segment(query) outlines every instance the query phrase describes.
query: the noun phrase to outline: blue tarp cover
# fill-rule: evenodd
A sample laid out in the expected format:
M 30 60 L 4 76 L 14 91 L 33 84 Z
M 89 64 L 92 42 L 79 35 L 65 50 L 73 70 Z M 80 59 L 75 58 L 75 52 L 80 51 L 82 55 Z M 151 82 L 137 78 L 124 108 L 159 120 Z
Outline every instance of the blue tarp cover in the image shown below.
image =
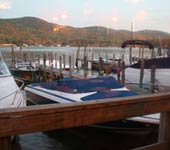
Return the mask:
M 47 82 L 35 83 L 30 85 L 35 86 L 40 86 L 40 87 L 52 90 L 57 90 L 70 93 L 83 93 L 97 91 L 107 91 L 111 89 L 123 88 L 123 86 L 113 77 L 96 77 L 98 78 L 82 79 L 64 79 L 53 81 Z
M 131 96 L 140 95 L 136 93 L 131 91 L 100 91 L 100 92 L 93 94 L 90 95 L 82 98 L 80 99 L 84 101 L 92 100 L 96 100 L 103 99 L 111 98 L 124 97 Z

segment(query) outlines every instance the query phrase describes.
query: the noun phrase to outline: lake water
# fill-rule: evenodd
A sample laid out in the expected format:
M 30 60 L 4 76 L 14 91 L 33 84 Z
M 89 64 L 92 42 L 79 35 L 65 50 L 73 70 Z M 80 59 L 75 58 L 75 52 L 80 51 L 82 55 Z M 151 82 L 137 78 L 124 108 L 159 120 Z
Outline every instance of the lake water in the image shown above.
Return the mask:
M 154 132 L 147 134 L 128 134 L 112 132 L 107 132 L 103 130 L 97 130 L 94 128 L 89 127 L 85 126 L 85 127 L 74 128 L 62 130 L 46 132 L 39 132 L 37 133 L 20 135 L 19 138 L 19 142 L 14 142 L 13 145 L 13 149 L 11 150 L 127 150 L 156 142 L 157 142 L 157 134 Z
M 14 48 L 15 57 L 20 57 L 20 54 L 19 54 L 22 50 L 22 54 L 27 53 L 27 55 L 34 55 L 36 58 L 39 54 L 42 58 L 43 54 L 47 54 L 47 57 L 49 52 L 50 52 L 57 55 L 57 57 L 61 56 L 66 55 L 66 60 L 68 60 L 69 55 L 70 56 L 74 56 L 75 59 L 76 57 L 76 53 L 78 49 L 78 47 L 24 47 L 21 49 L 17 47 Z M 94 53 L 94 59 L 99 59 L 99 57 L 102 57 L 104 59 L 113 59 L 113 57 L 118 58 L 122 58 L 122 54 L 124 59 L 124 60 L 128 65 L 129 61 L 129 48 L 121 49 L 123 48 L 117 47 L 87 47 L 86 49 L 86 53 L 89 60 L 93 59 L 92 58 L 92 53 Z M 0 50 L 2 51 L 4 58 L 10 58 L 12 54 L 11 51 L 11 47 L 1 47 Z M 132 57 L 139 57 L 139 49 L 137 48 L 133 48 L 132 53 Z M 84 47 L 80 47 L 79 56 L 80 59 L 83 59 L 85 49 Z M 146 57 L 150 58 L 151 56 L 151 52 L 150 50 L 146 48 L 144 51 L 144 57 Z M 29 56 L 27 57 L 31 57 L 33 56 Z M 65 62 L 67 63 L 69 62 Z

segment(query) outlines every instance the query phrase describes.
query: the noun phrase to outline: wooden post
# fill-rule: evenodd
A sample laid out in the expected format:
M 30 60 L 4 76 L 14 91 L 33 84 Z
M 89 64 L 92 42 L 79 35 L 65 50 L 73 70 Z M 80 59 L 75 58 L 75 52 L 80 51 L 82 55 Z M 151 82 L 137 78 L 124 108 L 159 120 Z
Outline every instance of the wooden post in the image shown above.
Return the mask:
M 143 83 L 144 73 L 145 63 L 143 59 L 139 60 L 141 61 L 140 64 L 141 65 L 140 68 L 140 83 L 139 81 L 140 85 L 139 85 L 141 89 L 142 87 L 143 89 Z
M 53 65 L 53 53 L 51 53 L 51 58 L 50 56 L 51 60 L 50 58 L 51 64 L 50 62 L 51 66 L 52 71 L 54 66 Z
M 121 66 L 121 60 L 119 58 L 118 62 L 117 71 L 117 79 L 120 83 L 120 74 L 121 68 L 120 70 Z
M 37 58 L 38 56 L 38 67 L 40 67 L 40 55 L 38 54 Z
M 46 54 L 44 54 L 43 65 L 45 68 L 46 66 Z
M 71 71 L 72 71 L 71 66 L 71 56 L 69 56 L 69 76 L 71 77 L 72 76 Z
M 142 61 L 144 58 L 144 46 L 142 46 Z
M 11 53 L 12 57 L 12 66 L 16 65 L 15 64 L 15 58 L 14 49 L 14 45 L 11 46 L 12 54 Z
M 31 67 L 34 62 L 34 53 L 32 51 L 31 56 Z
M 63 54 L 63 67 L 65 71 L 65 54 Z M 69 69 L 70 69 L 70 68 L 69 67 Z
M 57 54 L 55 52 L 55 68 L 59 67 L 57 65 Z
M 99 64 L 98 62 L 99 66 L 99 76 L 103 76 L 104 72 L 105 63 L 102 58 L 101 56 L 99 59 Z
M 75 68 L 75 58 L 73 53 L 71 56 L 71 59 L 72 57 L 71 61 L 73 72 Z
M 59 66 L 60 74 L 60 78 L 62 78 L 62 59 L 60 55 L 59 58 Z
M 125 62 L 123 60 L 121 68 L 122 76 L 122 80 L 121 81 L 122 85 L 125 85 Z
M 157 66 L 153 65 L 151 67 L 151 92 L 154 93 L 155 89 L 155 73 L 156 67 Z
M 129 51 L 129 63 L 131 66 L 132 62 L 132 46 L 130 44 Z
M 168 149 L 170 149 L 170 112 L 162 112 L 160 116 L 160 119 L 159 132 L 158 142 L 161 142 L 159 143 L 163 142 L 167 142 L 168 144 Z
M 140 60 L 141 56 L 141 46 L 139 46 L 139 56 L 138 56 Z
M 18 47 L 20 48 L 20 59 L 22 62 L 22 46 Z
M 46 54 L 44 54 L 43 62 L 44 70 L 44 81 L 48 80 L 47 79 L 46 66 Z
M 84 70 L 87 71 L 88 69 L 88 63 L 87 56 L 85 56 L 84 59 Z
M 115 54 L 113 54 L 113 63 L 112 61 L 114 67 L 115 63 Z
M 40 63 L 40 55 L 38 53 L 38 66 L 35 67 L 38 67 L 39 72 L 38 73 L 38 77 L 37 81 L 40 82 L 41 80 L 41 76 Z
M 92 76 L 94 73 L 93 67 L 94 59 L 94 54 L 92 50 L 91 59 L 91 66 Z
M 24 62 L 26 62 L 27 61 L 26 54 L 25 52 L 24 54 Z
M 106 51 L 106 63 L 108 60 L 108 53 Z
M 87 56 L 87 50 L 85 45 L 84 50 L 84 61 Z
M 12 146 L 11 148 L 11 138 L 9 137 L 2 137 L 4 138 L 0 138 L 0 150 L 11 150 Z
M 49 60 L 48 64 L 50 67 L 50 51 L 48 54 L 48 62 Z
M 155 58 L 154 49 L 151 49 L 151 57 L 153 60 L 154 56 Z
M 84 79 L 87 75 L 88 65 L 87 56 L 84 56 Z
M 77 68 L 78 70 L 78 64 L 79 58 L 80 46 L 79 46 L 77 51 L 76 54 L 76 60 L 75 65 Z

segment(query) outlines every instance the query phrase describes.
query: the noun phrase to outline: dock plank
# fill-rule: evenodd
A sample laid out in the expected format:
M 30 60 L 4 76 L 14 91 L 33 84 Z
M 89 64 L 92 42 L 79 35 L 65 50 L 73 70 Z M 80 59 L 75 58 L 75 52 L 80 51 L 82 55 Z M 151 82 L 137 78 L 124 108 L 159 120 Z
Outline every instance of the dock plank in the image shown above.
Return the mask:
M 29 133 L 42 131 L 46 131 L 55 129 L 59 129 L 75 127 L 87 125 L 97 123 L 116 120 L 136 116 L 168 111 L 170 110 L 170 93 L 161 93 L 155 94 L 120 98 L 106 100 L 96 101 L 83 102 L 79 102 L 68 104 L 54 104 L 35 106 L 30 106 L 21 108 L 5 109 L 0 109 L 0 125 L 4 124 L 6 126 L 0 126 L 0 137 L 16 135 L 25 133 Z

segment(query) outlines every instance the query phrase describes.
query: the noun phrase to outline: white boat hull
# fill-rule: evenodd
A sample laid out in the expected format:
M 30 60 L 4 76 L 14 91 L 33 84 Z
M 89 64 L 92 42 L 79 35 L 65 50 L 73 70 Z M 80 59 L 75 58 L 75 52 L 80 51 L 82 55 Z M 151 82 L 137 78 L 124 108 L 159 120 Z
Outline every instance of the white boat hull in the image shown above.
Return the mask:
M 1 91 L 0 98 L 0 109 L 3 108 L 11 108 L 15 107 L 26 106 L 26 101 L 24 99 L 22 94 L 13 77 L 14 76 L 8 76 L 6 77 L 0 77 L 0 93 Z

